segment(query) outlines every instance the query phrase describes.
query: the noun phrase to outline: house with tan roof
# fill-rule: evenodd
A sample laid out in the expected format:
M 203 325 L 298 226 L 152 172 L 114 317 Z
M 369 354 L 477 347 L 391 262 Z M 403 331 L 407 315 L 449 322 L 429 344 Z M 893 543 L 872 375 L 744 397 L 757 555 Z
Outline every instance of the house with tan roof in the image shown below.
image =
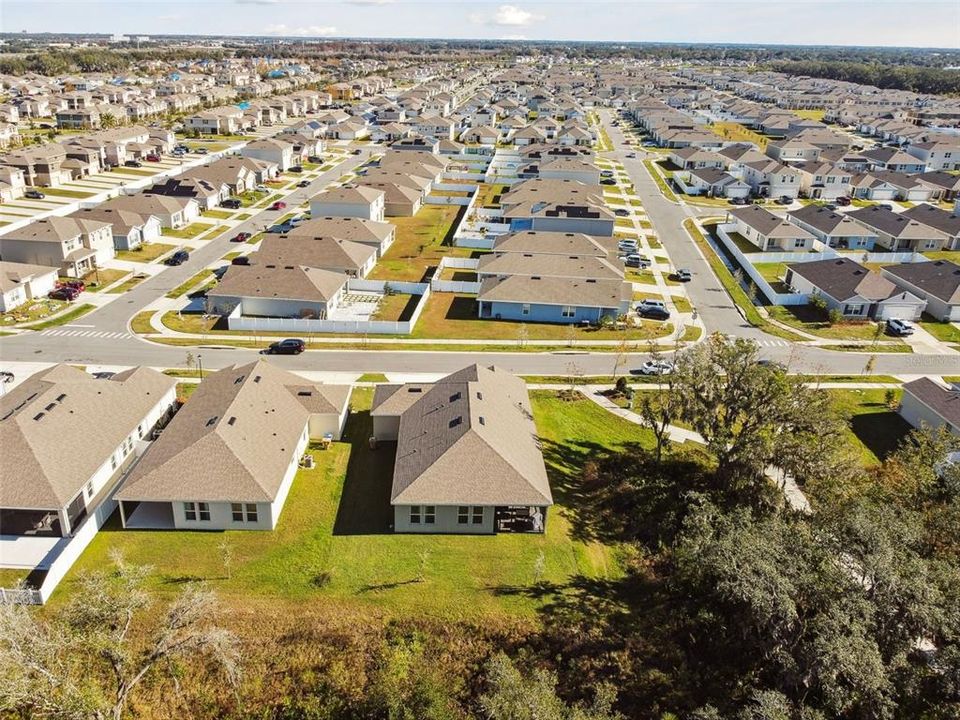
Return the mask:
M 149 368 L 132 368 L 102 380 L 70 365 L 56 365 L 36 373 L 0 397 L 0 520 L 4 536 L 67 537 L 110 495 L 125 471 L 136 461 L 155 429 L 168 419 L 176 405 L 176 380 Z
M 355 217 L 383 223 L 385 208 L 385 191 L 373 187 L 353 185 L 344 186 L 330 189 L 313 196 L 310 200 L 310 209 L 311 217 L 323 217 L 327 216 L 342 217 Z
M 812 249 L 816 239 L 813 234 L 760 206 L 750 205 L 729 212 L 736 226 L 734 232 L 764 252 L 777 249 L 788 251 L 804 252 Z
M 35 265 L 58 267 L 61 273 L 73 277 L 81 277 L 113 257 L 115 253 L 111 224 L 97 220 L 55 216 L 34 221 L 0 236 L 0 255 L 4 260 Z
M 393 243 L 396 235 L 396 226 L 388 222 L 380 222 L 357 218 L 323 216 L 323 217 L 313 215 L 311 220 L 301 223 L 290 230 L 284 236 L 295 237 L 333 237 L 363 244 L 367 244 L 376 248 L 381 257 Z
M 354 278 L 364 278 L 375 264 L 378 256 L 376 248 L 370 245 L 331 237 L 298 237 L 268 235 L 263 238 L 257 251 L 247 256 L 250 265 L 270 265 L 285 266 L 296 265 L 338 272 Z
M 325 319 L 339 304 L 346 291 L 349 276 L 342 272 L 288 263 L 266 262 L 261 264 L 231 265 L 218 283 L 207 292 L 206 306 L 208 314 L 229 315 L 238 310 L 241 316 Z
M 115 493 L 125 528 L 170 528 L 196 530 L 269 530 L 275 528 L 310 438 L 339 440 L 348 412 L 350 386 L 313 383 L 261 360 L 216 371 L 204 379 L 191 397 Z
M 245 157 L 263 160 L 276 164 L 281 172 L 288 170 L 293 164 L 294 143 L 277 138 L 266 138 L 248 143 L 241 149 L 240 154 Z
M 504 219 L 509 222 L 511 233 L 528 229 L 561 232 L 576 232 L 592 235 L 609 237 L 613 235 L 616 217 L 605 205 L 590 202 L 580 203 L 560 203 L 538 200 L 521 202 L 506 208 L 503 214 Z
M 543 533 L 548 510 L 553 501 L 525 382 L 496 367 L 471 365 L 432 384 L 377 385 L 371 410 L 377 442 L 397 442 L 390 500 L 394 515 L 393 530 L 398 533 L 439 533 L 488 534 L 512 532 Z
M 4 261 L 0 261 L 0 312 L 8 312 L 34 299 L 44 298 L 55 288 L 58 277 L 59 268 L 47 266 Z
M 109 207 L 102 204 L 91 208 L 84 208 L 72 213 L 69 217 L 80 219 L 87 219 L 110 223 L 112 230 L 113 243 L 116 250 L 134 250 L 146 242 L 152 242 L 160 239 L 162 228 L 159 218 L 153 215 L 142 215 L 133 211 Z
M 130 211 L 142 216 L 156 216 L 160 221 L 161 227 L 175 229 L 190 224 L 200 216 L 200 205 L 197 200 L 191 197 L 179 196 L 170 196 L 146 192 L 132 195 L 120 195 L 103 203 L 98 207 Z
M 903 392 L 898 412 L 909 424 L 916 428 L 928 427 L 935 428 L 943 427 L 955 436 L 960 436 L 960 390 L 956 386 L 939 382 L 929 377 L 921 377 L 903 385 Z

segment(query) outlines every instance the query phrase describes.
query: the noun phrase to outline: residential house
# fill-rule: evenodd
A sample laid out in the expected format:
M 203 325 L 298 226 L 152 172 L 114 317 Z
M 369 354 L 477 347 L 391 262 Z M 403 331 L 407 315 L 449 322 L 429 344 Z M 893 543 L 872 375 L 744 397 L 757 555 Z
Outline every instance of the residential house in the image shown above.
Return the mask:
M 684 192 L 689 195 L 703 195 L 708 197 L 747 198 L 751 192 L 751 186 L 743 181 L 724 171 L 713 167 L 699 169 L 693 169 L 686 172 L 679 172 L 674 175 L 674 179 Z
M 941 231 L 882 206 L 872 206 L 853 211 L 847 214 L 878 233 L 876 244 L 890 251 L 903 251 L 920 252 L 941 250 L 951 239 Z
M 23 170 L 15 167 L 5 166 L 0 166 L 0 202 L 12 202 L 24 196 L 26 189 L 26 184 Z
M 902 213 L 905 216 L 939 230 L 947 235 L 949 239 L 944 246 L 944 250 L 960 250 L 960 216 L 954 212 L 950 212 L 933 205 L 922 203 L 909 208 Z
M 759 206 L 752 205 L 729 211 L 736 226 L 735 231 L 730 237 L 736 241 L 736 233 L 763 252 L 778 250 L 793 252 L 805 252 L 812 249 L 816 238 L 812 233 Z
M 322 269 L 341 273 L 353 278 L 364 278 L 374 266 L 378 257 L 377 250 L 374 246 L 331 237 L 312 238 L 303 236 L 278 235 L 268 235 L 261 242 L 257 252 L 247 256 L 250 264 L 266 266 L 273 265 L 280 267 L 297 266 Z
M 160 195 L 147 192 L 130 195 L 120 195 L 105 202 L 99 207 L 131 211 L 143 217 L 156 216 L 159 220 L 162 228 L 176 229 L 188 225 L 200 217 L 200 203 L 193 197 Z
M 953 171 L 960 170 L 960 142 L 947 142 L 934 141 L 910 144 L 905 150 L 907 154 L 917 159 L 924 167 L 926 171 Z
M 765 151 L 767 156 L 781 163 L 808 162 L 815 162 L 819 160 L 822 149 L 812 143 L 796 138 L 787 138 L 780 140 L 774 140 L 768 143 Z
M 925 312 L 940 322 L 960 322 L 960 264 L 945 260 L 897 264 L 881 267 L 881 273 L 901 288 L 927 301 Z
M 398 533 L 443 533 L 488 534 L 507 532 L 544 533 L 547 511 L 553 501 L 525 382 L 499 368 L 471 365 L 432 384 L 377 385 L 371 409 L 376 440 L 397 442 L 390 501 L 394 512 L 393 530 Z
M 921 173 L 925 171 L 926 167 L 924 162 L 918 158 L 896 147 L 879 147 L 863 151 L 862 155 L 869 161 L 872 170 L 884 170 L 903 173 Z
M 348 412 L 350 386 L 316 384 L 261 360 L 247 364 L 228 367 L 208 375 L 114 494 L 120 504 L 121 518 L 126 528 L 209 530 L 274 530 L 311 438 L 339 440 Z
M 59 364 L 37 372 L 0 397 L 0 516 L 4 535 L 68 537 L 110 494 L 125 471 L 132 465 L 157 426 L 163 424 L 176 407 L 176 379 L 144 367 L 122 371 L 103 381 L 71 365 Z
M 609 237 L 613 235 L 616 217 L 605 205 L 589 203 L 577 204 L 563 204 L 537 200 L 520 202 L 507 207 L 504 201 L 506 194 L 501 197 L 501 204 L 505 209 L 502 216 L 509 224 L 512 232 L 531 229 L 535 230 L 565 232 L 576 232 L 592 235 Z
M 668 155 L 668 159 L 678 168 L 682 170 L 689 170 L 710 168 L 719 169 L 725 167 L 725 158 L 716 152 L 702 149 L 698 147 L 689 147 L 671 151 Z
M 366 186 L 349 185 L 331 189 L 314 196 L 310 200 L 310 212 L 312 217 L 332 216 L 337 217 L 356 217 L 383 223 L 385 210 L 385 191 Z
M 229 315 L 238 309 L 242 316 L 325 319 L 336 308 L 346 291 L 348 278 L 345 273 L 297 265 L 281 265 L 267 263 L 254 265 L 231 265 L 218 283 L 207 292 L 207 312 L 216 315 Z
M 278 138 L 267 138 L 247 143 L 239 152 L 243 157 L 252 158 L 276 164 L 281 172 L 288 170 L 293 164 L 293 143 L 287 142 Z
M 925 300 L 907 291 L 902 290 L 889 280 L 878 273 L 868 269 L 848 258 L 833 258 L 816 261 L 789 263 L 783 281 L 796 292 L 820 297 L 826 302 L 828 309 L 839 311 L 845 318 L 883 320 L 894 318 L 918 320 L 926 304 Z
M 163 195 L 172 197 L 193 199 L 201 210 L 208 210 L 216 208 L 221 202 L 229 197 L 231 193 L 230 186 L 221 181 L 209 181 L 201 178 L 183 175 L 167 178 L 161 183 L 154 184 L 148 192 L 153 195 Z
M 116 251 L 125 251 L 137 249 L 144 243 L 156 241 L 161 238 L 162 226 L 159 218 L 153 215 L 142 215 L 133 211 L 116 208 L 105 205 L 99 205 L 92 208 L 85 208 L 72 213 L 67 217 L 105 222 L 111 224 L 114 247 Z
M 82 277 L 115 256 L 111 225 L 105 222 L 67 217 L 52 216 L 44 219 L 33 221 L 24 226 L 0 235 L 0 257 L 7 261 L 36 265 L 58 267 L 63 275 L 74 277 Z
M 26 185 L 36 187 L 44 186 L 55 188 L 71 180 L 72 176 L 69 170 L 62 167 L 67 157 L 66 152 L 63 147 L 57 144 L 52 143 L 44 145 L 27 148 L 5 155 L 0 160 L 3 165 L 17 169 L 22 172 Z
M 842 214 L 821 205 L 812 204 L 789 212 L 788 217 L 791 221 L 813 234 L 821 242 L 830 247 L 851 250 L 872 250 L 877 238 L 877 233 L 846 214 Z
M 811 199 L 834 200 L 840 197 L 846 197 L 850 195 L 852 174 L 829 163 L 811 162 L 797 167 L 800 177 L 801 195 Z
M 751 186 L 753 192 L 756 196 L 775 198 L 786 197 L 794 199 L 799 196 L 801 185 L 800 172 L 795 168 L 786 166 L 771 159 L 746 163 L 742 167 L 743 180 Z
M 917 176 L 917 180 L 931 188 L 931 198 L 938 197 L 945 201 L 952 201 L 960 195 L 960 174 L 942 171 L 932 171 L 923 173 Z
M 57 282 L 59 269 L 55 267 L 4 261 L 0 261 L 0 312 L 8 312 L 35 299 L 45 298 L 55 287 Z
M 929 377 L 921 377 L 903 385 L 901 401 L 898 411 L 902 418 L 912 426 L 919 429 L 924 427 L 937 428 L 944 428 L 953 435 L 960 436 L 960 391 L 955 386 L 942 384 Z

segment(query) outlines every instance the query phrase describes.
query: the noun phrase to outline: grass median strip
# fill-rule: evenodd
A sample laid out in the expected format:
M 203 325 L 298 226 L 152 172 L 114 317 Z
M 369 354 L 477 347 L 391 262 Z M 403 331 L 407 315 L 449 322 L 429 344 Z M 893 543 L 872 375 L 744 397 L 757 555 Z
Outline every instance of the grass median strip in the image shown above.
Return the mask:
M 38 331 L 59 326 L 70 322 L 81 317 L 94 310 L 96 306 L 92 304 L 83 304 L 73 308 L 65 313 L 49 320 L 25 327 L 27 329 Z
M 202 282 L 213 277 L 213 270 L 206 269 L 199 272 L 175 288 L 165 294 L 167 298 L 175 299 L 180 297 Z
M 661 192 L 667 200 L 674 202 L 678 202 L 678 199 L 656 167 L 653 161 L 644 159 L 643 163 L 654 180 Z

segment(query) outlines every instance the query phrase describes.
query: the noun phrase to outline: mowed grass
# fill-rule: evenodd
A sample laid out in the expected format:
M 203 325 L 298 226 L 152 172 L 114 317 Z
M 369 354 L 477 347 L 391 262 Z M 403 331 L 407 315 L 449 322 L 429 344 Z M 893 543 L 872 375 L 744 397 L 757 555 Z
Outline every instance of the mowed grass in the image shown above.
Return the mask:
M 645 320 L 640 328 L 631 327 L 626 330 L 606 329 L 547 323 L 524 323 L 506 320 L 480 319 L 478 315 L 476 296 L 450 293 L 434 293 L 429 298 L 411 336 L 420 339 L 476 339 L 518 341 L 523 330 L 528 340 L 575 340 L 579 341 L 620 340 L 624 339 L 641 341 L 668 335 L 673 329 L 671 324 Z
M 837 410 L 848 420 L 849 428 L 846 433 L 848 443 L 858 451 L 864 464 L 868 466 L 877 465 L 894 450 L 912 428 L 895 410 L 902 394 L 901 390 L 894 390 L 892 406 L 886 403 L 887 391 L 883 389 L 846 389 L 844 390 L 827 390 L 831 397 Z
M 140 262 L 151 262 L 171 251 L 176 249 L 176 245 L 154 242 L 151 242 L 142 244 L 133 250 L 118 251 L 116 254 L 116 259 L 120 260 Z
M 423 206 L 414 217 L 391 217 L 389 221 L 396 226 L 396 240 L 368 276 L 372 279 L 419 281 L 428 267 L 437 265 L 444 256 L 469 257 L 472 251 L 467 248 L 457 248 L 452 245 L 452 231 L 462 208 L 458 206 Z
M 565 402 L 552 392 L 533 393 L 534 412 L 556 503 L 549 512 L 544 535 L 440 536 L 391 534 L 389 496 L 395 446 L 387 443 L 372 451 L 366 441 L 373 431 L 369 411 L 373 388 L 356 388 L 352 400 L 353 410 L 343 442 L 334 443 L 329 450 L 310 449 L 317 462 L 315 469 L 299 471 L 275 531 L 186 532 L 182 531 L 123 531 L 116 517 L 97 535 L 55 594 L 54 604 L 76 592 L 78 575 L 107 566 L 112 548 L 122 551 L 127 562 L 152 565 L 151 585 L 162 594 L 175 593 L 187 580 L 206 581 L 229 604 L 239 607 L 262 598 L 304 609 L 307 603 L 328 603 L 341 608 L 375 608 L 391 616 L 408 617 L 410 613 L 456 619 L 493 615 L 532 616 L 541 601 L 520 590 L 534 586 L 536 565 L 542 553 L 544 570 L 540 581 L 563 584 L 573 576 L 618 577 L 621 573 L 620 548 L 575 539 L 576 508 L 564 506 L 565 499 L 576 495 L 579 473 L 586 460 L 610 449 L 625 449 L 650 442 L 649 432 L 618 418 L 587 400 Z M 234 557 L 229 571 L 224 566 L 222 544 L 230 546 Z

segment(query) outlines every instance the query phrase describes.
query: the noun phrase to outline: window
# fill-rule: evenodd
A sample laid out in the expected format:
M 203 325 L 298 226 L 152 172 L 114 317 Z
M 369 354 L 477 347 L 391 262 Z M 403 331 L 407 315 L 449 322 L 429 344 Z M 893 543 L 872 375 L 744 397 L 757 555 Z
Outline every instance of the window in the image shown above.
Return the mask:
M 575 316 L 575 309 L 571 306 L 563 306 L 561 312 L 561 317 L 568 318 Z
M 231 503 L 231 507 L 232 519 L 235 522 L 242 522 L 244 518 L 243 513 L 243 508 L 241 503 Z
M 246 518 L 247 522 L 258 522 L 258 506 L 254 503 L 246 503 Z
M 410 524 L 421 524 L 421 506 L 410 506 Z
M 526 303 L 525 302 L 522 306 L 521 310 L 521 314 L 525 316 L 529 315 L 530 313 L 530 304 Z
M 209 504 L 204 502 L 198 502 L 198 510 L 199 520 L 204 521 L 210 521 L 211 517 L 209 508 Z
M 93 497 L 94 491 L 94 486 L 93 481 L 88 482 L 88 483 L 86 487 L 86 491 L 88 499 Z
M 142 439 L 143 435 L 143 428 L 142 424 L 139 424 L 137 430 L 139 440 L 140 439 Z
M 472 508 L 472 524 L 477 525 L 482 524 L 484 519 L 484 508 L 481 506 L 476 506 Z
M 797 248 L 803 248 L 805 245 L 805 239 L 801 238 L 796 238 L 794 244 L 796 249 Z
M 116 470 L 117 466 L 117 461 L 116 454 L 112 454 L 114 455 L 111 455 L 111 464 L 112 470 Z
M 191 502 L 183 502 L 184 509 L 185 519 L 189 521 L 195 521 L 197 518 L 196 514 L 195 503 Z
M 469 519 L 469 506 L 458 506 L 458 524 L 467 524 Z
M 426 506 L 424 512 L 424 522 L 427 524 L 435 524 L 435 506 Z

